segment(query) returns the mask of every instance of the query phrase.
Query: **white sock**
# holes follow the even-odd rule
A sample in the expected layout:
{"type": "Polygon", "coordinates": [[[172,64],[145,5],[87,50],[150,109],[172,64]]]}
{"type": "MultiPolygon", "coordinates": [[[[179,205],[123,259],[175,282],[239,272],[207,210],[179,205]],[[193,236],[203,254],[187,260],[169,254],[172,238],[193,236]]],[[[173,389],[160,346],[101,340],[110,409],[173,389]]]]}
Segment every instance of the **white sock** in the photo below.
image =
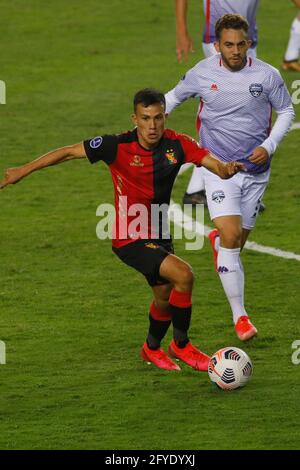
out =
{"type": "Polygon", "coordinates": [[[295,18],[292,24],[290,32],[290,36],[288,46],[284,57],[285,61],[291,61],[298,60],[300,48],[300,20],[297,18],[295,18]]]}
{"type": "Polygon", "coordinates": [[[192,194],[199,191],[204,190],[205,187],[203,174],[202,172],[202,168],[194,167],[194,169],[188,186],[187,191],[188,194],[192,194]]]}
{"type": "Polygon", "coordinates": [[[236,323],[240,317],[247,314],[244,305],[244,273],[240,258],[240,248],[230,249],[224,248],[220,245],[218,253],[218,264],[219,276],[224,290],[232,310],[234,324],[236,323]]]}

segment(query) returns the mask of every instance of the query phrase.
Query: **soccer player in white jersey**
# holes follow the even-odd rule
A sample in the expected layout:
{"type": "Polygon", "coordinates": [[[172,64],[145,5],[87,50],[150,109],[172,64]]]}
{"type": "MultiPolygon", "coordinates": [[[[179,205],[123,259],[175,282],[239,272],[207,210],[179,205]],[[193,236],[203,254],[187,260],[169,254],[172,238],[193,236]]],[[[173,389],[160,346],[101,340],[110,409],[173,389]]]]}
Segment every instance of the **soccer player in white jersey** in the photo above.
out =
{"type": "Polygon", "coordinates": [[[300,72],[299,53],[300,55],[300,0],[292,0],[298,8],[298,13],[291,26],[289,40],[286,52],[285,51],[284,61],[282,65],[283,70],[288,71],[293,71],[300,72]]]}
{"type": "MultiPolygon", "coordinates": [[[[256,15],[259,0],[202,0],[205,19],[202,46],[205,57],[208,57],[217,53],[214,44],[216,40],[215,33],[215,24],[218,19],[225,14],[230,13],[235,13],[240,14],[246,18],[249,24],[249,38],[252,42],[247,54],[256,57],[257,36],[256,15]]],[[[175,0],[176,28],[176,51],[179,63],[188,57],[188,53],[194,51],[193,42],[189,34],[187,24],[188,0],[175,0]]]]}
{"type": "Polygon", "coordinates": [[[236,333],[241,340],[248,340],[258,332],[250,320],[244,305],[244,273],[240,257],[240,253],[250,232],[254,227],[260,201],[268,183],[272,157],[278,145],[291,126],[294,116],[291,98],[279,73],[274,67],[258,59],[247,57],[247,51],[250,45],[248,38],[248,22],[240,15],[227,14],[218,20],[216,27],[216,47],[218,54],[201,61],[188,71],[175,88],[166,94],[166,112],[170,113],[175,107],[191,97],[200,99],[199,121],[200,127],[200,142],[222,161],[236,161],[244,163],[248,170],[235,176],[229,181],[224,181],[205,170],[205,183],[209,212],[216,228],[209,236],[214,251],[216,268],[232,310],[236,333]],[[271,125],[272,108],[277,112],[277,118],[271,131],[271,125]]]}
{"type": "MultiPolygon", "coordinates": [[[[217,53],[214,44],[216,40],[215,31],[215,24],[220,17],[227,13],[236,13],[240,14],[246,18],[249,24],[249,30],[248,34],[249,38],[252,42],[247,54],[252,57],[256,57],[257,35],[256,16],[259,0],[203,0],[203,8],[205,19],[205,23],[203,31],[203,39],[202,46],[205,57],[209,57],[217,53]]],[[[179,63],[188,57],[188,53],[193,50],[193,43],[188,31],[187,22],[188,0],[175,0],[176,26],[176,50],[179,63]]],[[[195,204],[203,204],[207,206],[204,184],[204,175],[202,169],[195,166],[186,191],[183,197],[183,203],[195,204]]],[[[259,210],[263,211],[265,207],[262,202],[259,210]]]]}

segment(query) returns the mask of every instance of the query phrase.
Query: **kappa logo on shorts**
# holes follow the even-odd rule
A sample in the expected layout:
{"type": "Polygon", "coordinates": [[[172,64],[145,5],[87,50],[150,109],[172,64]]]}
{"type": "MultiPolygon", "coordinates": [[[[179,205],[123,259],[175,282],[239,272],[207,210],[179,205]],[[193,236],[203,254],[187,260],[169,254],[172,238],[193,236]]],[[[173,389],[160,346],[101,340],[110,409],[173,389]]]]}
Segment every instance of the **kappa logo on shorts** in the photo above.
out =
{"type": "Polygon", "coordinates": [[[212,200],[217,203],[220,204],[225,198],[225,193],[221,190],[217,190],[212,193],[212,200]]]}
{"type": "Polygon", "coordinates": [[[145,244],[145,247],[153,249],[155,249],[159,248],[159,245],[152,243],[149,243],[145,244]]]}
{"type": "Polygon", "coordinates": [[[249,86],[249,90],[252,96],[256,98],[257,97],[258,97],[262,94],[263,90],[263,88],[262,84],[254,83],[249,86]]]}
{"type": "Polygon", "coordinates": [[[90,141],[90,147],[94,149],[95,149],[101,146],[102,142],[103,142],[103,138],[101,136],[97,136],[99,137],[96,137],[90,141]]]}

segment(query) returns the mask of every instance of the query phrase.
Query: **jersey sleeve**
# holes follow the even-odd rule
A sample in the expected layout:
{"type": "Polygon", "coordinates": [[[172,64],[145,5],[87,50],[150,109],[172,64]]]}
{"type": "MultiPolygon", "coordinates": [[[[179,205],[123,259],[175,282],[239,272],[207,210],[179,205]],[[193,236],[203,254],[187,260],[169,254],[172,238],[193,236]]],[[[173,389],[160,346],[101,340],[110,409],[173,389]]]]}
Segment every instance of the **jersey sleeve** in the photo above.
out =
{"type": "Polygon", "coordinates": [[[112,163],[115,159],[117,154],[118,144],[118,139],[116,135],[105,135],[103,136],[98,136],[91,139],[85,140],[83,143],[87,157],[92,164],[102,160],[108,165],[112,163]]]}
{"type": "Polygon", "coordinates": [[[260,145],[267,150],[268,154],[271,155],[275,152],[279,144],[289,130],[295,117],[295,114],[291,98],[284,82],[278,70],[277,70],[272,67],[272,71],[269,82],[269,91],[268,96],[271,106],[276,110],[277,116],[276,120],[270,133],[266,140],[260,145]]]}
{"type": "Polygon", "coordinates": [[[184,154],[184,163],[192,163],[196,165],[197,166],[201,166],[202,161],[205,156],[206,156],[210,153],[208,149],[201,147],[194,139],[189,136],[184,134],[180,134],[180,143],[181,143],[184,154]]]}
{"type": "Polygon", "coordinates": [[[189,98],[193,98],[200,97],[197,73],[195,67],[188,71],[182,78],[176,86],[165,95],[166,103],[166,113],[168,114],[177,106],[185,101],[189,98]]]}
{"type": "Polygon", "coordinates": [[[270,102],[273,108],[277,111],[281,111],[287,108],[292,105],[291,97],[283,80],[278,70],[272,67],[272,72],[270,75],[268,83],[269,87],[269,91],[268,96],[270,102]]]}

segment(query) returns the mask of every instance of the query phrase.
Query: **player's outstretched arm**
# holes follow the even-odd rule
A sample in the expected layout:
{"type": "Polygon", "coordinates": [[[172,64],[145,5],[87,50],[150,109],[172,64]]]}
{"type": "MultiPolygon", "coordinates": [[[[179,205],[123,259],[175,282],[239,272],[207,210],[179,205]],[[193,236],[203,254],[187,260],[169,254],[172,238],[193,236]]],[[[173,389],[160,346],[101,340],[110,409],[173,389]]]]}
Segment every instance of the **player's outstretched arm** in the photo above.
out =
{"type": "Polygon", "coordinates": [[[35,171],[40,170],[44,168],[62,163],[69,160],[77,159],[86,157],[85,149],[82,142],[74,145],[63,147],[56,150],[50,152],[36,159],[31,162],[19,167],[11,168],[7,169],[3,179],[0,183],[0,190],[11,184],[15,184],[22,179],[35,171]]]}
{"type": "Polygon", "coordinates": [[[247,171],[242,163],[231,161],[233,162],[223,163],[212,155],[210,154],[205,156],[202,160],[201,165],[210,171],[214,173],[223,179],[228,179],[235,175],[238,171],[247,171]]]}

